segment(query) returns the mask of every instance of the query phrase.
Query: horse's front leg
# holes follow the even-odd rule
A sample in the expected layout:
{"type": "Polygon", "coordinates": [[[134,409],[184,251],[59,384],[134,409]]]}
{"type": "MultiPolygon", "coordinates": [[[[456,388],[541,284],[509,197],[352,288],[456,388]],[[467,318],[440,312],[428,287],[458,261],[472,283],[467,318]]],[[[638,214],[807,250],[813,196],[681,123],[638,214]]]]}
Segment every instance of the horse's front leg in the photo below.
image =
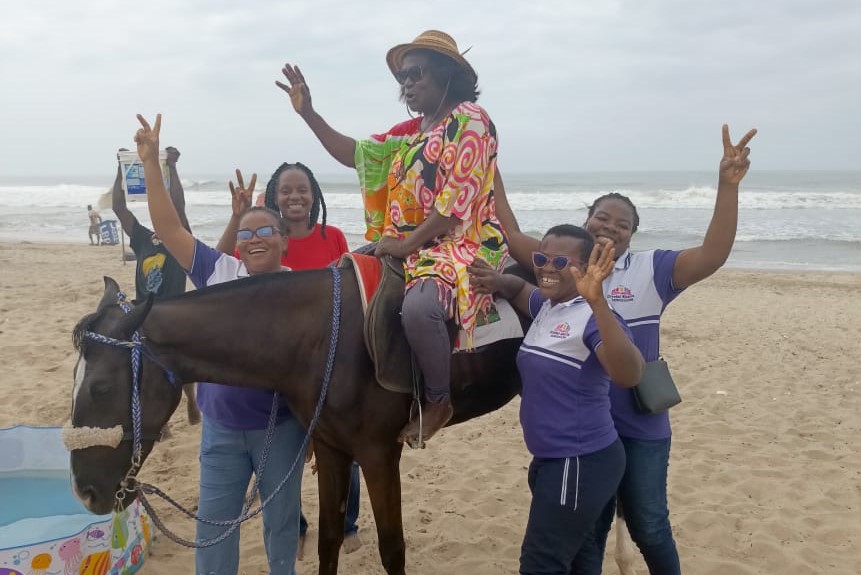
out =
{"type": "Polygon", "coordinates": [[[320,504],[318,550],[320,575],[336,575],[338,568],[339,553],[344,537],[344,522],[349,486],[349,477],[352,461],[351,457],[315,439],[314,448],[318,472],[319,506],[320,504]]]}
{"type": "Polygon", "coordinates": [[[387,575],[405,575],[405,546],[403,530],[401,503],[401,490],[399,468],[402,446],[393,440],[389,443],[374,445],[362,450],[358,461],[362,469],[373,510],[378,533],[380,557],[387,575]]]}

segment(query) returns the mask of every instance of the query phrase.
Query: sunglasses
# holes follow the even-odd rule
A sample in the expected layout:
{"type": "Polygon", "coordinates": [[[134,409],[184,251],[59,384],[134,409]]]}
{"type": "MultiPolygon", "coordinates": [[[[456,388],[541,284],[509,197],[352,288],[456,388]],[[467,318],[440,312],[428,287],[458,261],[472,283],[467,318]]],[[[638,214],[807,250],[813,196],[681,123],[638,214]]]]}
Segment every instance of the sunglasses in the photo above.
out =
{"type": "Polygon", "coordinates": [[[409,79],[414,83],[418,82],[424,77],[425,69],[421,66],[413,66],[407,69],[393,73],[396,80],[400,85],[404,85],[409,79]]]}
{"type": "Polygon", "coordinates": [[[247,241],[256,236],[261,239],[268,238],[280,233],[275,226],[269,225],[259,227],[255,230],[247,229],[241,229],[236,232],[236,239],[239,241],[247,241]]]}
{"type": "Polygon", "coordinates": [[[578,265],[581,263],[566,256],[554,256],[552,257],[538,251],[532,251],[532,262],[535,268],[542,269],[549,263],[551,263],[553,268],[558,271],[561,271],[572,265],[578,265]]]}

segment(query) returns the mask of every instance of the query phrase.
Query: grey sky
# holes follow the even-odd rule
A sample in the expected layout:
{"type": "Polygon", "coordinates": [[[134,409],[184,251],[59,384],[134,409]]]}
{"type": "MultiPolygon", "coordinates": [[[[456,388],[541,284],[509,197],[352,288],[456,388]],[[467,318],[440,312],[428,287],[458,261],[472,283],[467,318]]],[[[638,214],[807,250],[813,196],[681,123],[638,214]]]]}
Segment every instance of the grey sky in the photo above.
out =
{"type": "Polygon", "coordinates": [[[861,11],[856,0],[782,0],[697,2],[689,0],[534,0],[524,2],[446,0],[419,5],[393,1],[151,0],[137,4],[103,0],[4,2],[0,10],[0,175],[62,175],[112,173],[116,147],[132,147],[136,111],[151,119],[159,110],[164,116],[162,145],[175,145],[183,152],[182,173],[226,173],[236,166],[266,174],[283,161],[302,161],[321,174],[348,173],[328,156],[274,84],[284,60],[299,64],[306,74],[316,109],[337,129],[356,138],[382,131],[407,117],[383,58],[388,48],[432,27],[451,32],[478,73],[484,104],[500,132],[500,166],[508,172],[555,171],[713,169],[720,156],[720,124],[727,121],[735,139],[752,126],[761,131],[752,144],[754,165],[761,169],[858,169],[861,146],[861,11]]]}

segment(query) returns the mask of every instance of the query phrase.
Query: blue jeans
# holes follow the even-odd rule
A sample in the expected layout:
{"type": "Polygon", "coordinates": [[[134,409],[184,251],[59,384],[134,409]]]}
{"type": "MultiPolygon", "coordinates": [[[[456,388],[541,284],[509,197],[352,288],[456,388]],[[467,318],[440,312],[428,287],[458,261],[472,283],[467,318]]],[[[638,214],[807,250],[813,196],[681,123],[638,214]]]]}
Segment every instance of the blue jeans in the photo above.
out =
{"type": "MultiPolygon", "coordinates": [[[[299,454],[306,431],[295,418],[291,417],[275,428],[268,458],[260,478],[260,500],[265,501],[287,474],[298,453],[298,462],[290,478],[263,511],[264,541],[271,575],[295,575],[294,564],[298,544],[301,482],[304,463],[304,453],[299,454]]],[[[198,516],[214,520],[234,519],[239,516],[251,477],[258,469],[264,445],[265,430],[238,431],[227,428],[203,416],[200,458],[200,493],[198,516]]],[[[234,575],[238,574],[240,533],[238,528],[227,539],[213,546],[197,550],[195,555],[196,573],[200,575],[234,575]]],[[[213,539],[229,528],[197,523],[197,541],[213,539]]]]}
{"type": "MultiPolygon", "coordinates": [[[[643,440],[622,438],[626,454],[627,465],[617,493],[631,537],[639,548],[651,575],[680,575],[680,563],[669,519],[667,500],[667,475],[671,442],[670,438],[658,440],[643,440]]],[[[608,503],[576,558],[571,572],[579,575],[600,575],[607,537],[614,517],[616,503],[615,498],[608,503]]]]}
{"type": "MultiPolygon", "coordinates": [[[[359,512],[360,484],[360,480],[359,465],[354,461],[351,466],[349,490],[344,522],[344,536],[351,535],[358,533],[357,519],[359,512]]],[[[307,533],[308,523],[303,512],[300,515],[300,535],[303,536],[307,533]]]]}

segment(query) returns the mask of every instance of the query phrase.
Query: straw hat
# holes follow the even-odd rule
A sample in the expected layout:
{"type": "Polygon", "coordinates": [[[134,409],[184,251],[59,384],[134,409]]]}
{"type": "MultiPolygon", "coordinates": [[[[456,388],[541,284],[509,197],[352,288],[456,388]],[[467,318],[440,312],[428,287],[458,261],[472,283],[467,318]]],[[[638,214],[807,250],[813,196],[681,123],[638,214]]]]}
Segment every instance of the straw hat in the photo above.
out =
{"type": "Polygon", "coordinates": [[[478,75],[463,56],[470,48],[461,53],[458,49],[456,42],[450,35],[438,30],[428,30],[423,32],[410,43],[397,45],[389,50],[386,57],[388,66],[393,74],[400,71],[404,56],[410,51],[417,49],[424,49],[433,51],[451,58],[466,70],[476,80],[478,75]]]}

